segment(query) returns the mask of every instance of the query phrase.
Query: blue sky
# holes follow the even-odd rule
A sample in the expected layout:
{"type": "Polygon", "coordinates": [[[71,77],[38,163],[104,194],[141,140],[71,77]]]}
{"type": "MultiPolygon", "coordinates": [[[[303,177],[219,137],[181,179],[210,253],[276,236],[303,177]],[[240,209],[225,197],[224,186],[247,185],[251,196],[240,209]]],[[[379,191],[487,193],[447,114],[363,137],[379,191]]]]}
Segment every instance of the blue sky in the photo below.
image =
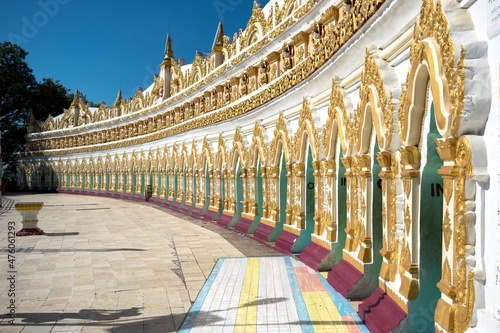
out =
{"type": "MultiPolygon", "coordinates": [[[[173,48],[176,58],[183,57],[188,64],[194,59],[195,51],[210,52],[219,21],[222,19],[225,35],[232,37],[240,28],[244,29],[252,11],[253,0],[165,0],[161,1],[99,0],[18,0],[14,1],[0,0],[0,41],[18,42],[29,53],[27,61],[38,81],[46,77],[57,79],[73,92],[78,87],[89,99],[97,103],[104,101],[109,105],[113,103],[121,86],[124,99],[133,96],[138,86],[145,88],[152,82],[154,73],[159,73],[159,65],[163,59],[166,35],[170,31],[173,41],[173,48]]],[[[269,0],[260,0],[263,8],[269,0]]]]}

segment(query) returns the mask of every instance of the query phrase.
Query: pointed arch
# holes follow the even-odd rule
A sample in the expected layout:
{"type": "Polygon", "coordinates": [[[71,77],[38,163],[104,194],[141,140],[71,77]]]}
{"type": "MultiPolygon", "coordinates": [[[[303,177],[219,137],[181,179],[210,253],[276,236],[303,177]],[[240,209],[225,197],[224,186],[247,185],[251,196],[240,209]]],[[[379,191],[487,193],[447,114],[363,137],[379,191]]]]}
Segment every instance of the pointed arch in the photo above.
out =
{"type": "Polygon", "coordinates": [[[182,144],[181,152],[178,157],[178,164],[179,168],[183,168],[184,166],[187,170],[189,163],[189,155],[184,140],[182,144]]]}
{"type": "Polygon", "coordinates": [[[465,50],[463,46],[455,67],[455,46],[451,37],[447,19],[440,1],[435,4],[433,0],[424,0],[420,17],[415,23],[414,36],[410,50],[410,56],[411,66],[408,72],[406,85],[407,89],[403,88],[400,100],[400,108],[398,114],[399,135],[402,143],[407,146],[419,146],[421,139],[421,131],[425,110],[425,105],[428,83],[434,98],[436,124],[440,135],[444,138],[451,136],[457,138],[461,122],[465,96],[464,78],[465,74],[465,50]]]}
{"type": "Polygon", "coordinates": [[[177,165],[178,161],[178,156],[177,145],[175,142],[172,147],[172,152],[169,161],[169,169],[175,169],[177,165]]]}
{"type": "Polygon", "coordinates": [[[147,104],[145,100],[144,96],[140,88],[140,86],[137,90],[136,94],[135,94],[131,104],[131,111],[129,112],[134,112],[143,109],[147,104]]]}
{"type": "Polygon", "coordinates": [[[120,164],[120,159],[117,153],[115,153],[115,155],[113,159],[112,166],[113,169],[119,168],[121,163],[120,164]]]}
{"type": "Polygon", "coordinates": [[[151,148],[149,148],[148,152],[147,157],[144,163],[145,172],[148,172],[148,174],[153,167],[154,163],[155,160],[154,155],[151,148]]]}
{"type": "Polygon", "coordinates": [[[299,124],[296,135],[294,139],[294,146],[295,158],[297,161],[304,162],[306,158],[307,150],[307,143],[309,143],[312,149],[313,157],[316,161],[320,159],[320,143],[319,134],[316,128],[314,119],[311,111],[310,106],[305,97],[304,96],[299,120],[299,124]]]}
{"type": "Polygon", "coordinates": [[[130,158],[127,165],[129,171],[133,170],[133,166],[134,167],[137,169],[139,162],[134,149],[131,154],[130,158]]]}
{"type": "Polygon", "coordinates": [[[189,167],[193,170],[196,170],[198,166],[197,164],[198,162],[198,157],[196,145],[194,138],[193,138],[191,146],[190,162],[191,166],[189,167]]]}
{"type": "MultiPolygon", "coordinates": [[[[360,100],[358,108],[358,114],[359,126],[357,126],[356,141],[356,150],[358,154],[367,154],[371,143],[373,129],[375,129],[378,145],[382,151],[388,151],[395,135],[394,120],[394,112],[393,93],[391,90],[388,98],[385,86],[389,83],[385,82],[378,64],[374,57],[370,54],[368,46],[366,50],[365,63],[361,78],[361,84],[359,92],[360,100]]],[[[396,146],[400,143],[396,141],[396,146]]]]}
{"type": "Polygon", "coordinates": [[[246,27],[245,32],[245,40],[242,44],[246,47],[250,45],[264,36],[268,31],[266,19],[262,9],[256,5],[255,1],[252,12],[252,15],[249,20],[246,27]]]}
{"type": "Polygon", "coordinates": [[[227,165],[227,159],[228,161],[226,146],[225,142],[222,136],[221,132],[219,135],[217,151],[215,158],[214,168],[219,169],[226,169],[227,165]]]}
{"type": "Polygon", "coordinates": [[[143,149],[141,149],[138,160],[137,166],[139,169],[143,168],[144,170],[146,162],[146,158],[145,158],[143,149]]]}
{"type": "Polygon", "coordinates": [[[89,171],[94,172],[96,167],[95,164],[94,159],[93,157],[89,157],[88,167],[89,171]]]}
{"type": "Polygon", "coordinates": [[[94,119],[95,122],[102,121],[108,119],[106,106],[102,101],[101,103],[98,110],[95,114],[94,119]]]}
{"type": "Polygon", "coordinates": [[[291,164],[293,159],[292,148],[292,141],[291,141],[287,125],[287,122],[283,115],[281,110],[279,116],[274,132],[274,137],[270,145],[269,158],[269,164],[275,166],[279,164],[281,158],[281,154],[276,155],[279,149],[283,149],[285,155],[286,163],[291,164]]]}
{"type": "Polygon", "coordinates": [[[340,88],[336,83],[335,78],[332,78],[332,87],[330,97],[330,101],[328,109],[328,116],[326,125],[323,131],[323,152],[326,159],[330,160],[335,158],[336,154],[337,136],[340,140],[340,145],[343,155],[345,156],[350,153],[352,147],[349,132],[348,132],[351,126],[345,102],[350,100],[346,91],[340,88]]]}
{"type": "Polygon", "coordinates": [[[236,157],[238,156],[242,166],[245,166],[247,162],[247,152],[242,134],[237,126],[234,136],[233,141],[233,146],[231,150],[228,163],[230,164],[229,167],[234,171],[237,167],[237,161],[236,157]]]}
{"type": "Polygon", "coordinates": [[[260,156],[261,165],[266,166],[268,162],[268,148],[266,143],[267,141],[264,135],[262,127],[256,119],[255,123],[252,140],[252,145],[249,149],[249,157],[246,163],[248,167],[256,167],[260,156]]]}
{"type": "Polygon", "coordinates": [[[210,145],[207,140],[205,136],[204,138],[202,148],[202,149],[200,153],[200,160],[201,162],[200,167],[204,167],[205,163],[203,162],[206,162],[208,168],[211,170],[214,164],[214,158],[210,145]]]}
{"type": "Polygon", "coordinates": [[[104,164],[103,166],[104,170],[107,170],[111,168],[112,166],[111,158],[110,157],[109,153],[107,153],[104,160],[104,164]]]}
{"type": "Polygon", "coordinates": [[[42,130],[45,131],[49,131],[57,129],[56,123],[51,115],[50,114],[42,126],[42,130]]]}

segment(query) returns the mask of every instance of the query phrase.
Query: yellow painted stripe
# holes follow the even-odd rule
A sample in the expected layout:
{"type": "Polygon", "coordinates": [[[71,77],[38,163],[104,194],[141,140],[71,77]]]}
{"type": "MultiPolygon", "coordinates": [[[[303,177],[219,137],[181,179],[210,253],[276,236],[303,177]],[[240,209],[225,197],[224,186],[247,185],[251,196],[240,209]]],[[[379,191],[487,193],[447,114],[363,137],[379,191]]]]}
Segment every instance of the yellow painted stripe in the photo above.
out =
{"type": "Polygon", "coordinates": [[[257,318],[258,284],[259,282],[260,258],[251,258],[247,260],[247,266],[240,296],[239,307],[237,312],[235,329],[234,332],[257,332],[257,325],[256,327],[257,318]]]}
{"type": "Polygon", "coordinates": [[[335,328],[330,331],[335,332],[336,331],[340,333],[349,333],[349,329],[348,328],[344,323],[342,317],[339,312],[330,296],[329,296],[328,292],[324,291],[325,292],[319,292],[319,294],[325,305],[325,309],[326,309],[331,320],[335,328]]]}
{"type": "Polygon", "coordinates": [[[335,326],[330,315],[330,313],[328,310],[328,306],[324,299],[323,298],[320,292],[314,291],[316,292],[311,292],[311,293],[313,297],[316,308],[321,319],[322,327],[325,331],[326,332],[335,332],[335,326]]]}
{"type": "Polygon", "coordinates": [[[302,293],[305,305],[310,318],[311,323],[315,332],[327,333],[323,327],[321,317],[316,306],[316,301],[314,295],[317,292],[304,292],[302,293]]]}

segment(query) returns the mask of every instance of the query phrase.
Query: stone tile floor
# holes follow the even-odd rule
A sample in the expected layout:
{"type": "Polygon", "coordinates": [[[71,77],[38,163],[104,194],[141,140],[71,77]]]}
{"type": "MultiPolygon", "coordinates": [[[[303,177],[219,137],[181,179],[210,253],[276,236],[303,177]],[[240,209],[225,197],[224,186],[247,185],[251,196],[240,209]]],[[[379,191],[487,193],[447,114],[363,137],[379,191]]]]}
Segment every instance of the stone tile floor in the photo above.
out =
{"type": "Polygon", "coordinates": [[[4,206],[0,210],[0,332],[177,332],[184,318],[219,258],[258,256],[279,256],[280,253],[248,238],[195,219],[141,202],[133,202],[103,197],[56,194],[21,194],[4,196],[4,206]],[[15,221],[17,230],[21,230],[21,215],[13,208],[13,202],[44,201],[44,207],[39,214],[39,226],[47,235],[37,236],[15,237],[15,296],[10,290],[7,246],[8,242],[7,221],[15,221]],[[16,304],[14,325],[9,325],[10,318],[6,315],[11,298],[16,304]]]}
{"type": "MultiPolygon", "coordinates": [[[[177,332],[198,297],[203,294],[203,288],[210,276],[215,276],[213,270],[219,258],[270,257],[282,256],[279,252],[243,236],[219,227],[149,203],[128,201],[103,197],[62,194],[12,194],[5,197],[0,212],[0,332],[177,332]],[[15,257],[9,257],[8,221],[15,221],[17,231],[22,228],[20,214],[14,209],[14,202],[44,201],[44,207],[39,214],[39,226],[47,234],[40,236],[15,237],[15,257]],[[15,318],[11,326],[8,314],[11,302],[15,303],[15,318]],[[12,285],[9,279],[13,274],[15,279],[12,285]]],[[[255,324],[270,317],[260,302],[247,302],[236,311],[239,325],[209,326],[185,322],[183,331],[193,330],[202,332],[235,331],[281,332],[302,331],[329,331],[328,325],[333,323],[337,332],[357,332],[359,319],[345,300],[334,306],[322,307],[332,311],[351,309],[340,317],[320,311],[322,305],[308,293],[303,293],[306,311],[317,318],[295,320],[293,325],[268,323],[260,326],[255,324]],[[257,318],[253,315],[262,312],[257,318]]],[[[294,288],[292,295],[280,294],[290,313],[296,311],[289,297],[296,299],[300,288],[294,288]]],[[[254,274],[255,269],[250,269],[250,276],[256,275],[247,289],[255,294],[262,277],[254,274]]],[[[279,288],[268,288],[275,297],[279,288]]],[[[274,274],[281,274],[287,270],[279,269],[274,274]]],[[[303,264],[291,258],[295,266],[303,264]]],[[[306,284],[315,279],[307,277],[306,284]]],[[[222,292],[228,287],[221,285],[222,292]]],[[[277,276],[269,280],[278,281],[277,276]]],[[[219,297],[226,297],[224,292],[219,297]]],[[[338,296],[331,296],[332,301],[338,296]]]]}

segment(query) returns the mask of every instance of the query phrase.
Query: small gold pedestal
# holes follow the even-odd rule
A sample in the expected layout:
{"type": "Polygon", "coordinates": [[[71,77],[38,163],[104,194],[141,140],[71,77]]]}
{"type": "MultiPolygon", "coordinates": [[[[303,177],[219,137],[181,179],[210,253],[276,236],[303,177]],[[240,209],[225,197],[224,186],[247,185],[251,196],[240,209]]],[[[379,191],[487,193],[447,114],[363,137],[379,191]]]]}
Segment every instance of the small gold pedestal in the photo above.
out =
{"type": "Polygon", "coordinates": [[[39,229],[37,225],[38,221],[37,216],[39,212],[43,207],[43,202],[23,202],[17,203],[15,205],[16,210],[22,215],[23,219],[22,224],[23,222],[23,227],[20,231],[16,233],[16,236],[42,235],[44,234],[43,230],[39,229]]]}

